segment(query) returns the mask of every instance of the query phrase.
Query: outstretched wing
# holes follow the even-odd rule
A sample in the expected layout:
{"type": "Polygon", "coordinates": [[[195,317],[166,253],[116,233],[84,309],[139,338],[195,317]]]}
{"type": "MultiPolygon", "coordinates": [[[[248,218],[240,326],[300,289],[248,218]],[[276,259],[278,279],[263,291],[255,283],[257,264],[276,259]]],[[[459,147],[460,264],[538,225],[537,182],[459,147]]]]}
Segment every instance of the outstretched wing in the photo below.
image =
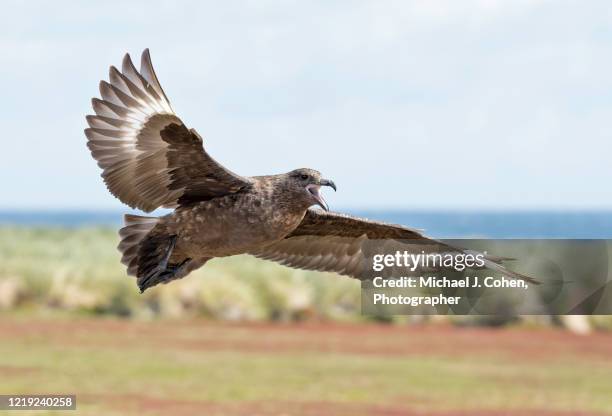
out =
{"type": "Polygon", "coordinates": [[[278,262],[289,267],[321,271],[335,272],[361,279],[366,266],[366,257],[364,253],[364,243],[368,240],[378,240],[393,239],[410,240],[417,244],[440,244],[423,236],[416,230],[401,226],[359,218],[337,213],[327,212],[315,209],[309,209],[299,226],[283,240],[266,246],[259,250],[251,253],[257,257],[278,262]]]}
{"type": "Polygon", "coordinates": [[[233,173],[214,160],[204,149],[201,137],[192,129],[188,129],[174,112],[155,74],[147,48],[142,55],[140,72],[136,70],[128,53],[124,57],[121,72],[111,65],[109,78],[110,82],[101,81],[100,86],[101,99],[95,98],[91,101],[96,115],[86,116],[90,128],[85,130],[89,149],[103,171],[102,176],[110,192],[130,207],[149,212],[159,207],[173,207],[183,203],[205,200],[239,191],[251,185],[250,180],[233,173]]]}
{"type": "MultiPolygon", "coordinates": [[[[360,279],[366,277],[369,271],[368,256],[373,248],[380,249],[399,249],[408,249],[412,252],[461,253],[463,250],[424,236],[417,230],[398,225],[379,222],[310,208],[299,226],[283,240],[266,246],[250,253],[260,258],[275,261],[290,267],[312,270],[334,272],[360,279]],[[377,240],[373,245],[367,245],[370,240],[377,240]],[[389,245],[385,246],[386,241],[389,245]]],[[[503,272],[512,277],[522,279],[534,283],[539,283],[531,278],[506,269],[501,264],[502,258],[491,256],[485,256],[485,268],[503,272]]]]}

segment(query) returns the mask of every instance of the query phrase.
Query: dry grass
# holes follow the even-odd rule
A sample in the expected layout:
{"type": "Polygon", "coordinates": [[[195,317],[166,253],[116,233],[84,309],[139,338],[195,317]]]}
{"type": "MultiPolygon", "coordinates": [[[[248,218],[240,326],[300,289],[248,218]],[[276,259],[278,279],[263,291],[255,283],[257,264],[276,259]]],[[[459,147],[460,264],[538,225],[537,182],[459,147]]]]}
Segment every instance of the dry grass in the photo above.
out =
{"type": "Polygon", "coordinates": [[[141,296],[132,277],[127,277],[116,248],[118,238],[115,230],[104,228],[85,228],[70,230],[46,228],[0,228],[0,309],[48,308],[87,314],[105,314],[146,318],[158,316],[174,317],[185,316],[204,316],[227,320],[299,320],[304,318],[345,319],[359,319],[360,303],[359,282],[335,275],[294,270],[247,256],[241,256],[224,259],[216,259],[186,278],[166,286],[153,288],[141,296]]]}

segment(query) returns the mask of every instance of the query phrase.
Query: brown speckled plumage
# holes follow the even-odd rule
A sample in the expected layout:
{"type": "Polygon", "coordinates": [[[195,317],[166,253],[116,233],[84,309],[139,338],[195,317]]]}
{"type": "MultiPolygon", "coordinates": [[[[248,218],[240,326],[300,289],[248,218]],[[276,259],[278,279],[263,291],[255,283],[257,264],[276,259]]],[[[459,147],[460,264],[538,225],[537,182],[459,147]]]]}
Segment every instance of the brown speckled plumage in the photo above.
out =
{"type": "Polygon", "coordinates": [[[175,208],[173,212],[160,218],[125,215],[125,228],[120,229],[122,261],[127,267],[128,274],[136,276],[141,290],[182,277],[205,264],[211,258],[247,253],[293,267],[335,272],[360,278],[364,260],[363,245],[367,239],[389,239],[414,241],[415,245],[440,244],[409,228],[312,209],[315,204],[328,209],[319,192],[319,186],[336,186],[313,169],[299,169],[280,175],[245,177],[233,173],[211,158],[204,148],[202,138],[192,129],[188,129],[174,112],[154,72],[148,50],[142,53],[140,72],[136,70],[128,54],[124,58],[121,71],[111,66],[108,82],[102,81],[99,86],[102,99],[94,98],[92,102],[96,115],[87,116],[89,128],[85,130],[91,154],[103,170],[102,177],[110,192],[130,207],[149,212],[160,207],[175,208]]]}

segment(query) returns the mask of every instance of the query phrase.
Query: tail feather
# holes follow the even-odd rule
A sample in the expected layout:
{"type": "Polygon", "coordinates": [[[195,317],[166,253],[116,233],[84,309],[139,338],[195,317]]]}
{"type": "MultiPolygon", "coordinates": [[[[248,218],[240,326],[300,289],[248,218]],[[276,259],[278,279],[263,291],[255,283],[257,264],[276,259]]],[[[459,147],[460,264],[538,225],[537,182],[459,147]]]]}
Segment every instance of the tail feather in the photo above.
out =
{"type": "Polygon", "coordinates": [[[153,217],[147,217],[127,214],[124,216],[125,226],[119,232],[121,239],[118,248],[122,255],[121,262],[127,266],[127,274],[133,276],[137,276],[139,264],[138,254],[140,246],[149,233],[159,222],[159,218],[153,217]]]}
{"type": "Polygon", "coordinates": [[[142,292],[148,288],[161,283],[166,283],[183,277],[204,264],[209,258],[202,258],[192,259],[174,252],[177,237],[168,233],[161,227],[156,228],[161,218],[140,216],[127,214],[124,218],[126,224],[119,232],[121,239],[118,248],[122,255],[121,262],[126,265],[128,275],[137,276],[137,284],[142,292]],[[169,261],[174,253],[173,262],[169,261]]]}

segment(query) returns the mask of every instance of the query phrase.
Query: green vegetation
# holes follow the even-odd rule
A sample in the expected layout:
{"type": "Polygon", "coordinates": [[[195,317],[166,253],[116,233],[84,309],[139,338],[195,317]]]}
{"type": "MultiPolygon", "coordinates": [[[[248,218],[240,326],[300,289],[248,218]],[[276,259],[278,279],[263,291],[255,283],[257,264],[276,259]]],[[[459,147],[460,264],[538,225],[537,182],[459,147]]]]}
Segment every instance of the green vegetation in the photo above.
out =
{"type": "Polygon", "coordinates": [[[581,336],[537,326],[516,326],[501,330],[450,327],[445,324],[426,326],[378,325],[366,322],[359,314],[359,282],[340,276],[295,270],[245,256],[214,260],[188,278],[139,294],[134,281],[119,262],[116,231],[109,229],[0,228],[0,393],[77,394],[78,412],[18,412],[24,415],[233,415],[348,416],[413,414],[446,415],[455,413],[483,415],[612,414],[611,378],[612,334],[604,332],[581,336]],[[212,320],[250,322],[222,324],[212,320]],[[341,324],[328,321],[361,321],[341,324]],[[266,321],[289,322],[271,325],[266,321]]]}
{"type": "Polygon", "coordinates": [[[71,393],[77,395],[79,415],[285,415],[300,416],[400,414],[448,415],[460,410],[462,414],[511,415],[570,414],[612,414],[611,341],[609,333],[576,338],[566,332],[544,329],[463,329],[444,326],[424,327],[383,326],[371,324],[349,325],[279,324],[222,325],[196,320],[143,322],[132,320],[102,319],[36,319],[12,316],[0,322],[0,391],[18,393],[71,393]]]}
{"type": "MultiPolygon", "coordinates": [[[[38,312],[60,314],[128,317],[137,319],[202,317],[227,321],[298,321],[307,320],[362,321],[367,320],[360,313],[360,284],[356,280],[334,274],[296,270],[246,255],[213,260],[184,279],[150,289],[141,296],[133,277],[127,276],[117,251],[118,237],[116,230],[109,228],[74,228],[0,227],[0,311],[38,312]]],[[[453,317],[453,321],[462,324],[490,325],[517,322],[513,315],[497,317],[453,317]]],[[[528,266],[534,256],[520,251],[521,247],[504,244],[498,251],[522,259],[528,266]]],[[[590,319],[596,328],[610,329],[612,324],[610,317],[603,316],[590,319]]],[[[419,317],[394,317],[392,321],[403,322],[419,317]]],[[[532,322],[551,322],[547,317],[536,318],[532,322]]],[[[543,275],[539,269],[533,268],[534,274],[543,275]]]]}
{"type": "Polygon", "coordinates": [[[203,316],[227,320],[298,320],[308,318],[345,319],[359,319],[360,301],[359,282],[335,275],[295,270],[248,256],[216,259],[186,278],[163,287],[156,287],[140,295],[133,278],[126,275],[117,250],[118,238],[116,231],[109,228],[82,228],[73,230],[46,228],[0,228],[0,309],[26,309],[45,308],[89,314],[105,314],[145,318],[157,316],[173,317],[186,316],[203,316]]]}

